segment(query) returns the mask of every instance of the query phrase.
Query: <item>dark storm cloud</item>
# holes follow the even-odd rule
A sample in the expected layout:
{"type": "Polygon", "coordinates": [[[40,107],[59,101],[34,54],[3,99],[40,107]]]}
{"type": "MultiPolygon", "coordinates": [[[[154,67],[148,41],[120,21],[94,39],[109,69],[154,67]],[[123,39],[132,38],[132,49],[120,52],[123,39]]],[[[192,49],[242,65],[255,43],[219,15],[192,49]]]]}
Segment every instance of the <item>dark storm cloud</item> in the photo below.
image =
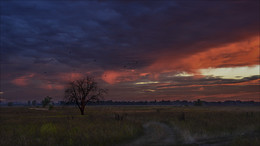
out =
{"type": "Polygon", "coordinates": [[[90,58],[99,61],[101,66],[109,68],[113,67],[117,68],[118,62],[133,60],[139,60],[147,63],[156,56],[150,56],[146,54],[171,51],[187,53],[197,51],[198,47],[192,51],[190,46],[202,41],[206,41],[211,45],[235,40],[242,36],[256,34],[257,26],[259,22],[254,20],[258,17],[257,8],[254,2],[235,2],[231,1],[227,2],[206,2],[202,3],[196,2],[160,2],[156,1],[139,3],[135,2],[90,2],[52,1],[20,2],[4,2],[1,27],[5,30],[2,35],[5,56],[22,55],[35,58],[45,56],[52,56],[62,63],[70,64],[70,60],[75,60],[77,63],[88,62],[90,58]],[[238,35],[238,38],[233,36],[238,35]]]}
{"type": "MultiPolygon", "coordinates": [[[[183,57],[207,49],[208,46],[218,46],[227,43],[241,40],[258,34],[259,24],[259,1],[202,1],[151,1],[147,2],[143,1],[114,1],[110,2],[102,1],[38,1],[1,1],[1,61],[3,72],[2,78],[7,82],[24,75],[34,73],[36,77],[51,81],[61,73],[94,71],[99,77],[106,70],[121,70],[142,69],[148,66],[163,54],[173,55],[177,58],[183,57]],[[50,76],[45,78],[42,76],[50,76]]],[[[3,85],[8,88],[8,84],[3,85]]]]}

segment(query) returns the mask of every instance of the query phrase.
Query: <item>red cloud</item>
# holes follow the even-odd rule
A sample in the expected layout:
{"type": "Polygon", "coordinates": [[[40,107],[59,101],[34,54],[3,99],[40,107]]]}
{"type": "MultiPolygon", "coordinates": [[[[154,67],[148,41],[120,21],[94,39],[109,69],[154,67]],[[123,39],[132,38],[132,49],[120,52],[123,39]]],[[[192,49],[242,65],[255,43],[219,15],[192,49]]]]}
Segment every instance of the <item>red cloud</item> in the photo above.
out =
{"type": "Polygon", "coordinates": [[[109,71],[105,71],[102,76],[102,79],[106,82],[110,84],[113,84],[125,81],[133,81],[137,79],[138,79],[139,75],[135,72],[135,70],[120,71],[116,71],[108,70],[109,71]]]}
{"type": "Polygon", "coordinates": [[[195,77],[201,78],[199,70],[200,69],[210,68],[227,67],[250,66],[259,64],[259,36],[255,36],[257,37],[252,37],[247,40],[226,44],[219,47],[209,48],[205,51],[193,54],[187,56],[183,55],[173,54],[170,57],[171,52],[164,53],[168,55],[161,55],[154,63],[149,66],[145,68],[133,71],[114,71],[110,70],[103,72],[102,79],[109,84],[113,84],[125,81],[132,81],[137,79],[143,76],[147,76],[151,79],[155,79],[158,80],[160,74],[168,72],[183,72],[183,71],[191,73],[195,73],[195,77]]]}
{"type": "Polygon", "coordinates": [[[35,76],[35,75],[36,74],[32,73],[31,74],[19,77],[11,81],[12,83],[18,86],[27,86],[29,83],[29,79],[35,76]]]}
{"type": "Polygon", "coordinates": [[[15,79],[11,81],[14,84],[18,86],[27,86],[29,85],[37,87],[44,89],[51,90],[62,90],[64,87],[64,82],[72,81],[80,78],[83,77],[83,74],[79,73],[62,73],[55,75],[52,77],[46,77],[39,74],[31,73],[32,74],[22,76],[15,79]],[[54,78],[59,80],[55,82],[48,82],[54,78]],[[34,78],[32,82],[32,80],[33,76],[34,78]]]}
{"type": "Polygon", "coordinates": [[[259,64],[259,37],[256,37],[252,38],[247,41],[238,42],[229,44],[221,47],[216,48],[212,48],[204,52],[198,53],[193,55],[186,59],[182,60],[183,65],[184,64],[188,64],[188,66],[192,69],[197,69],[213,67],[213,68],[222,67],[227,67],[248,66],[255,65],[259,64]]]}
{"type": "Polygon", "coordinates": [[[147,71],[160,73],[176,71],[183,71],[197,73],[198,69],[209,68],[227,67],[248,66],[255,65],[259,64],[259,36],[253,37],[245,41],[237,42],[224,45],[220,47],[210,48],[205,51],[194,54],[184,57],[180,58],[180,56],[173,54],[170,58],[168,53],[167,55],[159,57],[160,58],[147,68],[147,71]]]}

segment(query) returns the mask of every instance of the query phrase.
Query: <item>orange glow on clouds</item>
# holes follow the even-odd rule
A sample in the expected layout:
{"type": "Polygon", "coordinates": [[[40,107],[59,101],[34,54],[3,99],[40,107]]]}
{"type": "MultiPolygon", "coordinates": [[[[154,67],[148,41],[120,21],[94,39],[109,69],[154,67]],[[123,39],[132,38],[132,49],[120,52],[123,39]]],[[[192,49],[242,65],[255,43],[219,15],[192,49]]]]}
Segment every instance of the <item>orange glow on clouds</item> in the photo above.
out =
{"type": "Polygon", "coordinates": [[[29,83],[30,78],[34,77],[35,75],[36,74],[32,73],[31,74],[19,77],[11,81],[12,83],[18,86],[27,86],[29,83]]]}
{"type": "Polygon", "coordinates": [[[259,37],[255,37],[247,41],[245,41],[234,43],[228,44],[228,45],[216,48],[213,48],[207,51],[196,54],[193,55],[186,59],[182,60],[182,64],[186,64],[192,69],[197,69],[206,68],[213,67],[211,68],[226,67],[249,66],[260,64],[259,63],[259,37]]]}
{"type": "Polygon", "coordinates": [[[79,73],[63,73],[55,75],[54,77],[59,80],[59,82],[53,83],[47,81],[45,80],[49,78],[47,78],[39,74],[31,73],[31,74],[19,77],[11,81],[14,85],[19,86],[34,86],[42,89],[51,90],[60,90],[64,89],[64,82],[68,82],[71,81],[76,80],[84,76],[83,74],[79,73]]]}
{"type": "Polygon", "coordinates": [[[102,76],[102,79],[106,82],[110,84],[113,84],[121,82],[129,81],[133,81],[137,79],[138,77],[138,76],[135,71],[136,70],[122,71],[117,71],[107,70],[109,71],[105,71],[102,76]]]}
{"type": "Polygon", "coordinates": [[[226,44],[219,47],[210,48],[205,51],[193,54],[182,58],[178,58],[179,56],[178,54],[174,54],[170,57],[166,57],[172,52],[165,53],[168,55],[161,55],[158,60],[157,60],[152,64],[144,69],[132,71],[118,71],[114,70],[114,71],[110,70],[103,72],[102,79],[109,84],[113,84],[121,82],[129,81],[133,81],[139,78],[139,77],[143,77],[147,76],[153,80],[158,80],[161,73],[174,72],[184,72],[191,73],[194,78],[202,78],[203,76],[199,69],[214,68],[222,68],[231,67],[229,68],[237,67],[258,65],[260,60],[259,59],[259,36],[253,37],[247,40],[242,41],[233,43],[226,44]]]}
{"type": "Polygon", "coordinates": [[[176,59],[174,54],[170,57],[162,56],[155,62],[150,66],[146,69],[155,72],[160,72],[160,73],[176,71],[183,71],[191,73],[198,73],[198,69],[210,68],[226,67],[249,66],[255,65],[259,64],[259,36],[257,36],[245,41],[237,42],[224,45],[220,47],[212,48],[209,49],[203,52],[201,52],[185,57],[187,58],[182,58],[176,59]]]}

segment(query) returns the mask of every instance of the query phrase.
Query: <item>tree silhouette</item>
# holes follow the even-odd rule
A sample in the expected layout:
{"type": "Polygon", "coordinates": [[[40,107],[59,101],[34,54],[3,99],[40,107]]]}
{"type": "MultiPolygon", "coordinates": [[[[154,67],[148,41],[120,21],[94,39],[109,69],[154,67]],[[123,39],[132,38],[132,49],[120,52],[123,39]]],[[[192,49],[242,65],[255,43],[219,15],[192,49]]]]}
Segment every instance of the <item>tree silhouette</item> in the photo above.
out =
{"type": "Polygon", "coordinates": [[[33,106],[36,106],[36,102],[37,104],[36,100],[33,100],[32,103],[33,106]]]}
{"type": "Polygon", "coordinates": [[[199,98],[197,101],[195,101],[194,105],[197,106],[202,106],[203,104],[203,100],[202,102],[199,98]]]}
{"type": "Polygon", "coordinates": [[[99,101],[102,97],[103,99],[103,95],[107,93],[107,90],[105,89],[99,88],[97,82],[95,82],[94,78],[88,76],[81,79],[76,80],[69,83],[67,88],[65,90],[65,100],[71,103],[75,103],[79,109],[81,113],[81,115],[84,115],[84,110],[87,103],[92,102],[99,101]]]}
{"type": "Polygon", "coordinates": [[[51,103],[51,100],[52,98],[48,96],[46,97],[42,100],[42,106],[45,107],[51,103]]]}
{"type": "Polygon", "coordinates": [[[29,99],[27,103],[29,107],[30,105],[31,107],[31,101],[29,99]]]}

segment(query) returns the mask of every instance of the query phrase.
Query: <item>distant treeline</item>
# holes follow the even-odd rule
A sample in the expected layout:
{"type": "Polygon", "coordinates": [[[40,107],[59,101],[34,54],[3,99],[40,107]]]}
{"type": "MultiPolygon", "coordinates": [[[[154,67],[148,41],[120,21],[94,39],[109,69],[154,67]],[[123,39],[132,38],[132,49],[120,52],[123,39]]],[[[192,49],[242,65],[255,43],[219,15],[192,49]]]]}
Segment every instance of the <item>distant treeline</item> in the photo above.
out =
{"type": "MultiPolygon", "coordinates": [[[[221,102],[222,101],[215,102],[211,102],[203,101],[198,99],[197,101],[175,100],[177,101],[164,100],[158,101],[114,101],[110,100],[104,101],[95,102],[91,102],[87,105],[164,105],[183,106],[216,106],[235,105],[253,105],[255,106],[260,105],[260,102],[248,101],[242,101],[236,100],[238,101],[233,101],[229,100],[221,102]]],[[[71,103],[65,103],[64,101],[60,101],[59,104],[62,105],[74,105],[71,103]]]]}
{"type": "MultiPolygon", "coordinates": [[[[246,105],[253,106],[260,106],[260,102],[250,101],[239,101],[241,100],[231,101],[232,100],[223,101],[209,102],[198,99],[197,101],[178,100],[174,101],[166,100],[156,101],[115,101],[111,100],[94,102],[89,102],[88,105],[94,105],[92,106],[99,105],[164,105],[183,106],[231,106],[229,105],[235,106],[233,105],[242,106],[248,106],[246,105]]],[[[39,102],[35,103],[35,105],[30,104],[26,103],[18,102],[13,102],[3,103],[3,101],[0,105],[3,106],[39,106],[42,104],[39,102]]],[[[53,102],[53,105],[56,106],[69,106],[74,105],[73,103],[69,103],[64,101],[59,101],[57,102],[53,102]]]]}

